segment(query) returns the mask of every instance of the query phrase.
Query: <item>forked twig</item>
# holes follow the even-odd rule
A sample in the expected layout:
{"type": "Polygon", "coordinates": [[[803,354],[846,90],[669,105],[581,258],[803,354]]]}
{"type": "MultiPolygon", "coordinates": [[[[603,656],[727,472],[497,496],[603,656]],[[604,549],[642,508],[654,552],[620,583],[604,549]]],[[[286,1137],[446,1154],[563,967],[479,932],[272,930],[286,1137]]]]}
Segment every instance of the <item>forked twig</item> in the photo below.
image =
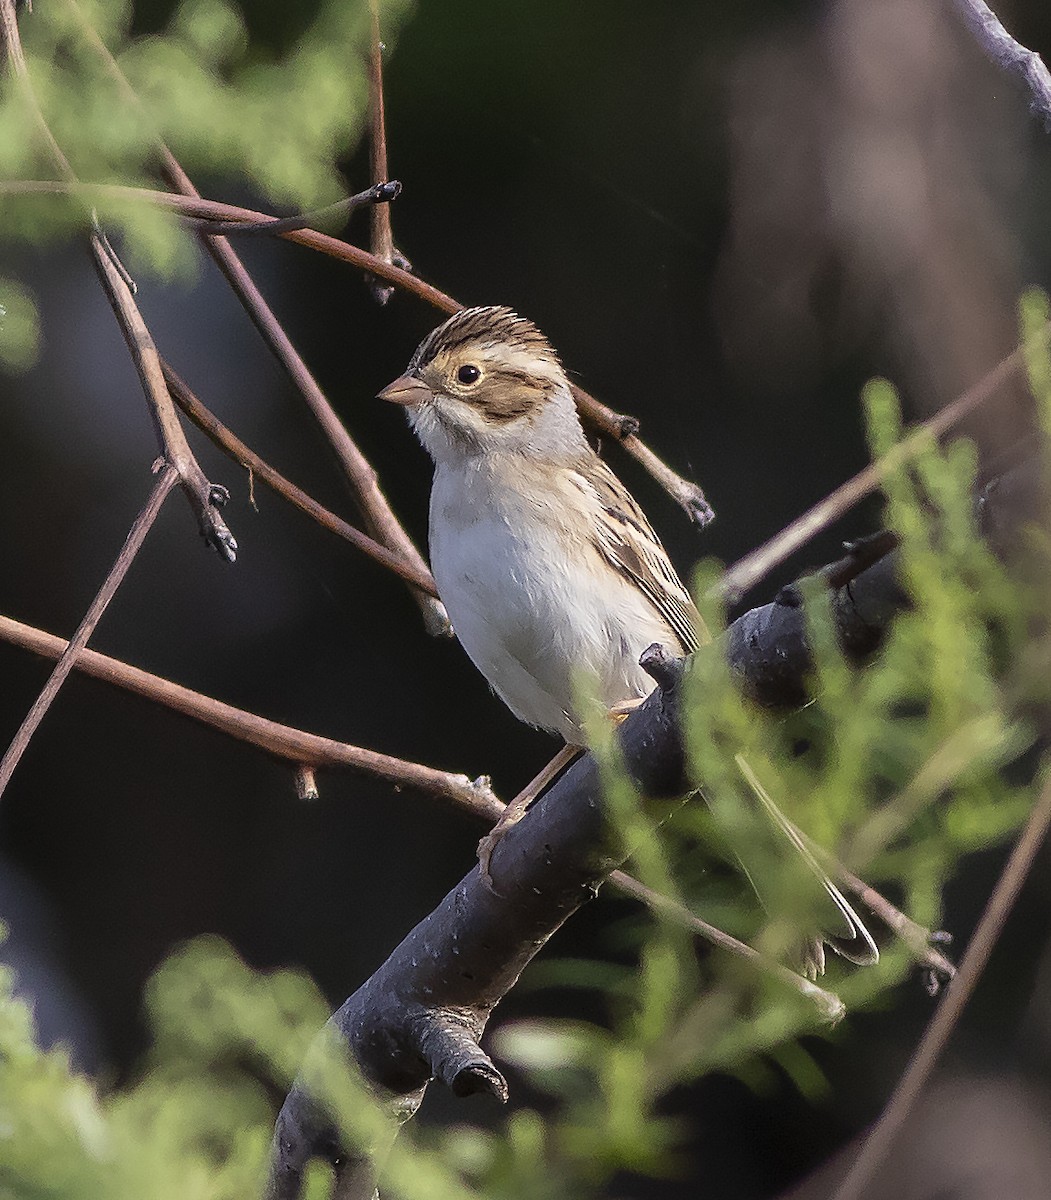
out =
{"type": "Polygon", "coordinates": [[[171,466],[162,461],[158,463],[159,473],[146,504],[136,519],[115,562],[72,637],[59,656],[51,674],[8,747],[0,764],[0,798],[31,739],[90,638],[94,630],[127,573],[172,488],[178,481],[178,475],[171,466]]]}
{"type": "Polygon", "coordinates": [[[177,471],[181,485],[197,516],[201,533],[207,543],[215,548],[226,561],[234,563],[238,544],[218,511],[229,500],[226,489],[208,480],[190,448],[163,376],[159,354],[133,297],[125,275],[110,254],[99,249],[102,240],[96,235],[93,239],[96,265],[103,285],[135,363],[145,393],[149,402],[165,459],[177,471]]]}
{"type": "Polygon", "coordinates": [[[911,1112],[985,968],[992,950],[1051,825],[1051,782],[1050,778],[1044,785],[1022,833],[997,883],[968,945],[955,978],[950,982],[940,1006],[928,1026],[910,1063],[878,1121],[869,1134],[846,1177],[835,1192],[831,1200],[859,1200],[911,1112]]]}
{"type": "Polygon", "coordinates": [[[212,413],[166,361],[161,360],[165,378],[174,401],[210,439],[233,459],[289,502],[311,517],[321,526],[340,536],[415,587],[436,597],[437,592],[432,575],[413,560],[404,558],[334,514],[286,478],[253,451],[212,413]]]}
{"type": "MultiPolygon", "coordinates": [[[[228,561],[233,561],[236,553],[236,542],[217,511],[225,499],[225,491],[209,482],[192,454],[161,376],[157,354],[148,330],[135,303],[129,278],[97,226],[90,235],[90,245],[95,263],[136,365],[144,391],[150,404],[165,460],[178,474],[183,490],[196,514],[202,534],[228,561]]],[[[0,0],[0,45],[48,152],[67,187],[77,187],[77,178],[69,162],[48,126],[34,94],[21,45],[13,0],[0,0]]]]}

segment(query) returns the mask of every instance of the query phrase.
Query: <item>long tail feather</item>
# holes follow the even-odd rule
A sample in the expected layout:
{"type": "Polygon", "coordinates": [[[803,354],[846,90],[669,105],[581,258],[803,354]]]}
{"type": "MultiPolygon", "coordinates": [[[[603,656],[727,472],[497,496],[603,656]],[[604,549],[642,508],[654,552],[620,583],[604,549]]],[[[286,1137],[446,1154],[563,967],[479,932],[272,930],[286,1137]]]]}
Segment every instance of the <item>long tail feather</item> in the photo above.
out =
{"type": "Polygon", "coordinates": [[[827,943],[836,953],[857,965],[874,965],[879,960],[879,952],[869,932],[855,910],[818,862],[803,835],[785,815],[767,791],[746,759],[740,753],[734,757],[738,768],[774,825],[789,843],[803,862],[818,880],[832,901],[843,921],[840,930],[821,930],[817,948],[810,947],[806,956],[808,969],[821,974],[824,964],[820,942],[827,943]]]}

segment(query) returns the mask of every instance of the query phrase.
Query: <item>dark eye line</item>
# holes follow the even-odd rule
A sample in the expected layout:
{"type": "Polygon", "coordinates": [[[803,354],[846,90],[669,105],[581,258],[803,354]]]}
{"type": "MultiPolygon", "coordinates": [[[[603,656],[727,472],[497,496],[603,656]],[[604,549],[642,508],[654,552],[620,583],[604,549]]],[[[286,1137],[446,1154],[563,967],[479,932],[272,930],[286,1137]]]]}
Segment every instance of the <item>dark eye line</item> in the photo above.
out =
{"type": "Polygon", "coordinates": [[[469,385],[477,382],[481,375],[480,369],[475,364],[464,364],[457,370],[457,378],[460,383],[465,385],[469,385]]]}

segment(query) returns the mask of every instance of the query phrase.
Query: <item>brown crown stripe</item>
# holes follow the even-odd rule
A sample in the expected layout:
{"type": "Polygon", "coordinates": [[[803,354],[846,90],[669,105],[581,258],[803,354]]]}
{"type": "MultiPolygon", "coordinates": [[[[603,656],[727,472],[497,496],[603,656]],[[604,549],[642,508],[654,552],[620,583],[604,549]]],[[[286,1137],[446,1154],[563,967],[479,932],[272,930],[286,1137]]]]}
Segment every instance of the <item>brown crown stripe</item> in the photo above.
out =
{"type": "Polygon", "coordinates": [[[438,353],[451,351],[477,338],[485,345],[490,345],[505,342],[522,347],[540,350],[557,362],[557,356],[545,337],[533,323],[505,307],[486,307],[462,310],[432,332],[420,346],[413,365],[418,368],[432,361],[438,353]]]}

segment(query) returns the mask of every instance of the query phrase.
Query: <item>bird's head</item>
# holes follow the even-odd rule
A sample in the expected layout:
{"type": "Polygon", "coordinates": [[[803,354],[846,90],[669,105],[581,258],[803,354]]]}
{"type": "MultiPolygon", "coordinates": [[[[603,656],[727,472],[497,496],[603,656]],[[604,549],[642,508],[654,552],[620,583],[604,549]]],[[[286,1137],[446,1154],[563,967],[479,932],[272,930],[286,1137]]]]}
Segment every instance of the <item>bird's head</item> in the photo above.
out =
{"type": "Polygon", "coordinates": [[[404,405],[418,436],[436,461],[488,452],[522,453],[550,456],[579,452],[583,438],[566,375],[552,346],[534,324],[504,306],[462,309],[429,334],[418,347],[405,373],[380,392],[379,398],[404,405]]]}

